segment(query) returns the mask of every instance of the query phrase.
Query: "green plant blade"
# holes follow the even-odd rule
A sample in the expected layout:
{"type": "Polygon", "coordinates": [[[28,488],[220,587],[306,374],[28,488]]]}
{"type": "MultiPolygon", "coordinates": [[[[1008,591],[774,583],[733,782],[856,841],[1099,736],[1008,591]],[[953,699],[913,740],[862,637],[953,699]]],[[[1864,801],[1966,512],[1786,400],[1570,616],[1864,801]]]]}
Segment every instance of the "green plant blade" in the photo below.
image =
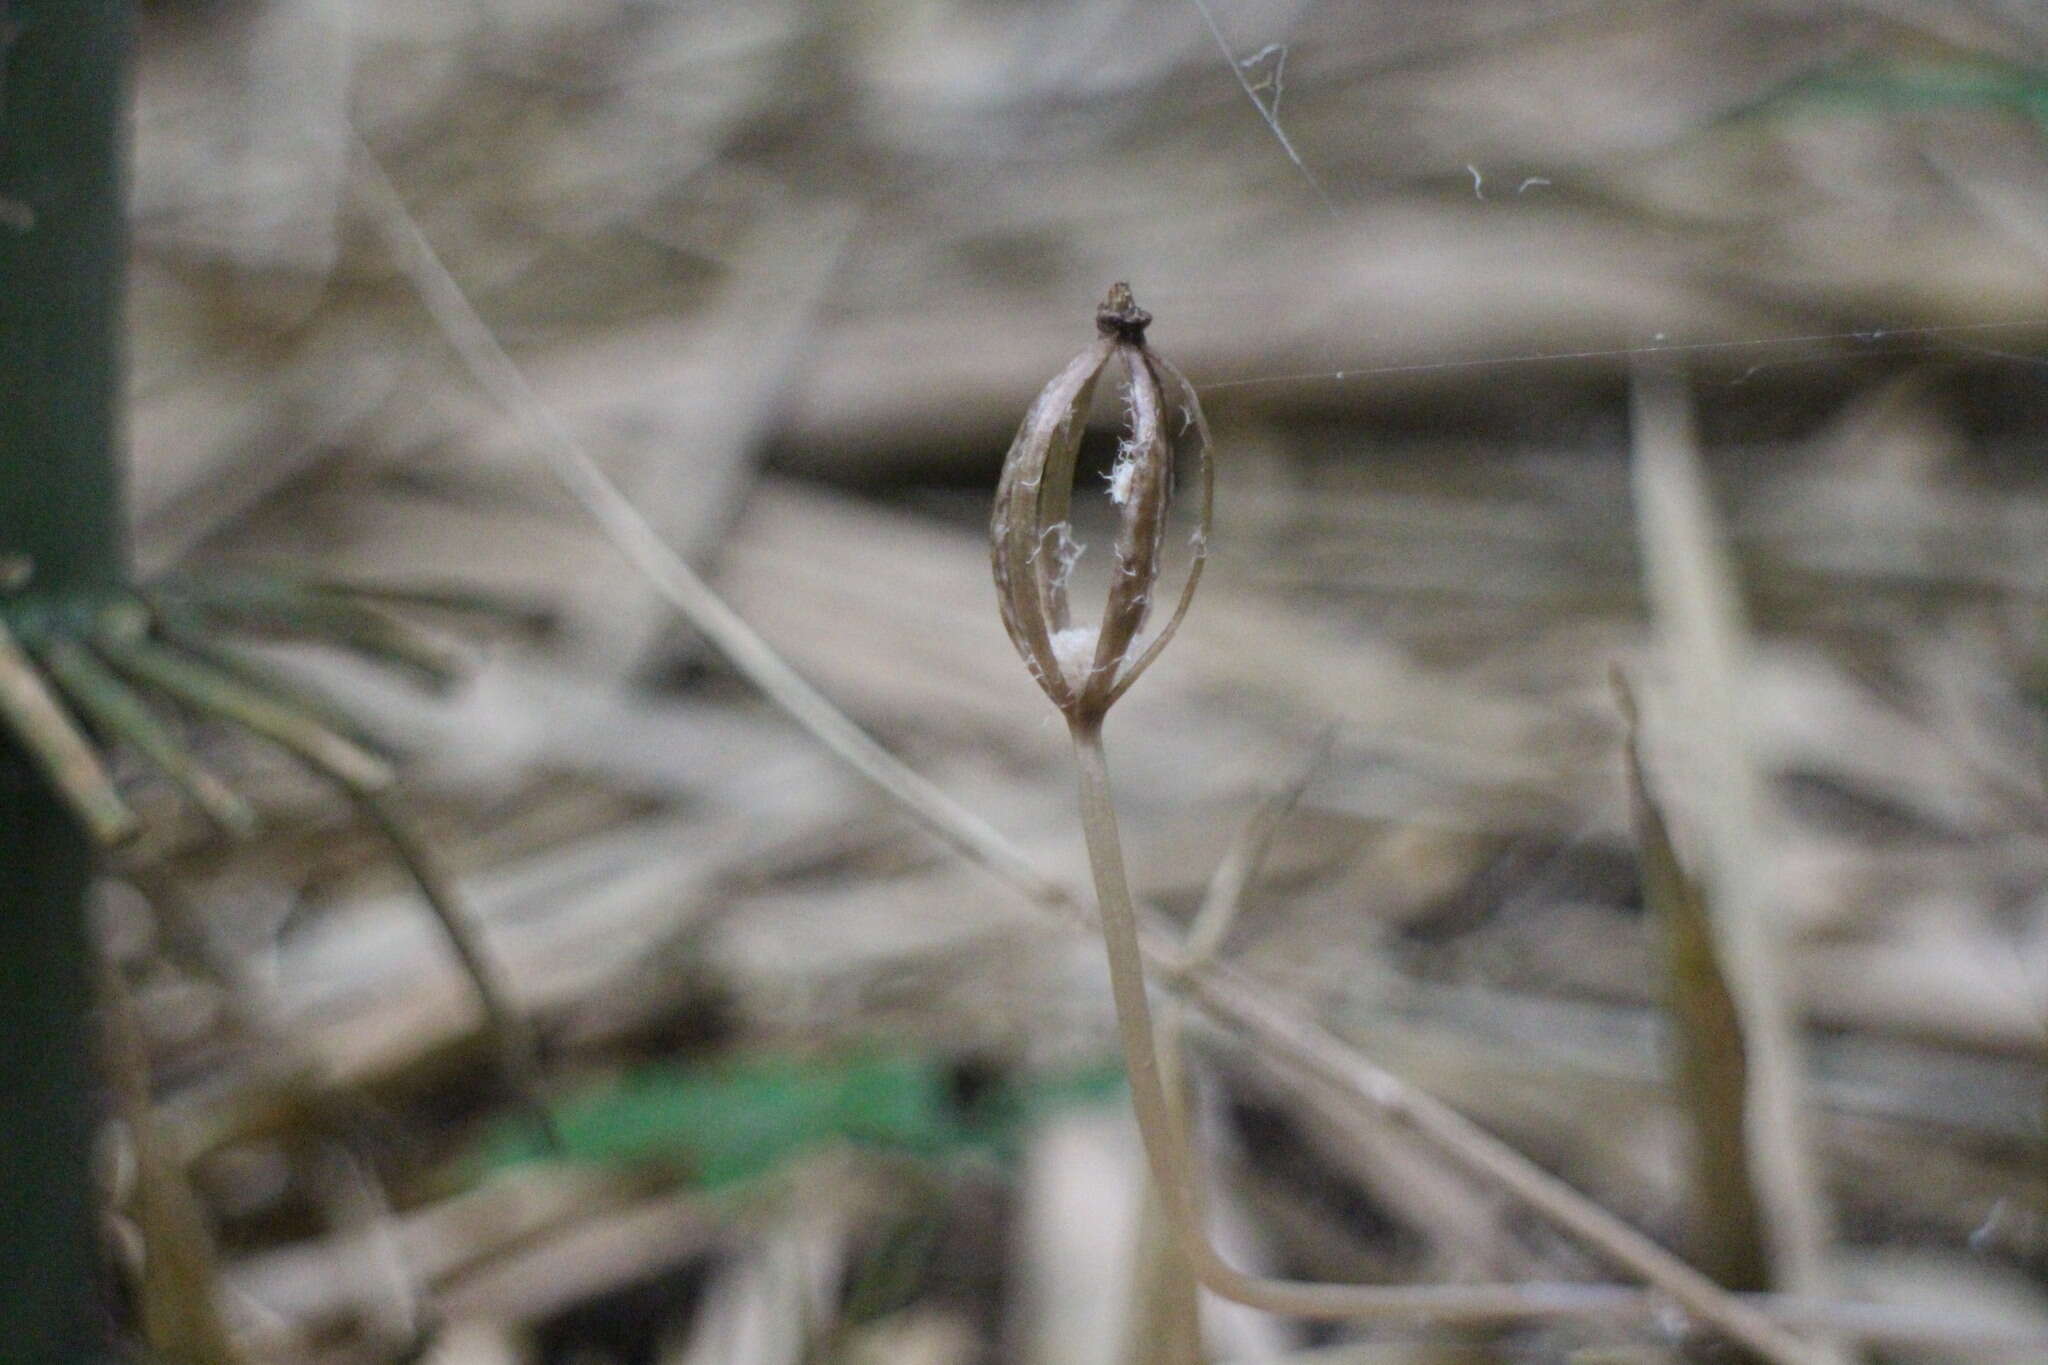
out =
{"type": "Polygon", "coordinates": [[[187,794],[195,806],[232,838],[248,837],[258,820],[251,805],[206,767],[150,709],[144,700],[85,648],[66,638],[51,638],[36,650],[47,670],[87,719],[108,737],[127,743],[158,767],[187,794]]]}
{"type": "Polygon", "coordinates": [[[0,720],[25,750],[94,841],[104,847],[116,847],[133,838],[140,828],[136,818],[115,788],[97,751],[77,726],[5,623],[0,621],[0,720]]]}

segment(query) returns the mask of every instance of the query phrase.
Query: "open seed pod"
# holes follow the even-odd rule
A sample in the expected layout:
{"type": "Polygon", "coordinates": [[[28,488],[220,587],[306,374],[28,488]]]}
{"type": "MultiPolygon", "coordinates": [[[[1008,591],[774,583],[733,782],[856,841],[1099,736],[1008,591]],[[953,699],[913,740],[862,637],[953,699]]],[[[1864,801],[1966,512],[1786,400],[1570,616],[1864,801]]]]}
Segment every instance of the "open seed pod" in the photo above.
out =
{"type": "Polygon", "coordinates": [[[1113,285],[1096,313],[1098,338],[1055,375],[1031,406],[1005,459],[991,521],[992,564],[1003,622],[1018,651],[1053,703],[1076,725],[1096,725],[1169,641],[1192,599],[1206,557],[1213,484],[1208,431],[1193,389],[1175,367],[1148,347],[1145,332],[1152,316],[1137,306],[1126,284],[1113,285]],[[1072,504],[1077,461],[1088,413],[1099,380],[1114,359],[1124,367],[1126,429],[1121,438],[1106,490],[1117,515],[1110,584],[1100,618],[1092,624],[1075,620],[1069,600],[1069,580],[1081,549],[1072,531],[1072,504]],[[1176,467],[1192,460],[1198,501],[1190,566],[1171,613],[1149,640],[1142,637],[1162,574],[1176,467]]]}

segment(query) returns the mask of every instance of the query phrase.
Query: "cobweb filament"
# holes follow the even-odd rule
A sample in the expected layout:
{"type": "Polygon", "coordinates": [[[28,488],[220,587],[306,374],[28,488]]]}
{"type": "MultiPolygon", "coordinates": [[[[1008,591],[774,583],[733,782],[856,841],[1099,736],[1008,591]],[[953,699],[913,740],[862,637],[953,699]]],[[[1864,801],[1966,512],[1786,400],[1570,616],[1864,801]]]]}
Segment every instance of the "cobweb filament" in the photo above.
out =
{"type": "MultiPolygon", "coordinates": [[[[1871,345],[1887,342],[1921,340],[1933,343],[1928,349],[1944,349],[2046,367],[2048,358],[1966,344],[1951,339],[1963,335],[2048,328],[2048,317],[1990,322],[1900,327],[1865,328],[1831,332],[1687,342],[1661,342],[1632,346],[1547,352],[1531,352],[1450,360],[1407,362],[1369,367],[1287,372],[1214,381],[1198,386],[1203,393],[1266,385],[1324,380],[1342,382],[1375,377],[1477,371],[1495,367],[1525,366],[1595,360],[1625,360],[1648,357],[1721,354],[1750,349],[1849,342],[1871,345]]],[[[1768,362],[1749,368],[1752,374],[1772,364],[1793,362],[1768,362]]],[[[1883,355],[1912,354],[1917,352],[1885,351],[1883,355]]],[[[1842,360],[1855,357],[1829,356],[1822,359],[1842,360]]]]}
{"type": "Polygon", "coordinates": [[[1309,168],[1279,120],[1278,107],[1282,91],[1281,76],[1287,50],[1284,45],[1270,44],[1248,58],[1240,60],[1225,37],[1206,0],[1192,0],[1236,81],[1288,158],[1333,218],[1341,219],[1342,215],[1320,180],[1309,168]],[[1247,66],[1257,64],[1268,55],[1278,52],[1278,59],[1267,76],[1255,84],[1246,73],[1247,66]],[[1270,90],[1270,99],[1261,98],[1261,90],[1270,90]]]}

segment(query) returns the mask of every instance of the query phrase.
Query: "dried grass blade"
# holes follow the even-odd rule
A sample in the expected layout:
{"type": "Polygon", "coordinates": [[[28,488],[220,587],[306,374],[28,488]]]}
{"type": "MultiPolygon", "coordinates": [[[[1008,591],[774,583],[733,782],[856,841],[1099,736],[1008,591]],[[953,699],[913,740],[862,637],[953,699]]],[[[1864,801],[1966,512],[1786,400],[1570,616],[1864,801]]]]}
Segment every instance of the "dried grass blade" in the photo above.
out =
{"type": "Polygon", "coordinates": [[[1632,390],[1635,502],[1648,589],[1694,766],[1714,931],[1749,1047],[1750,1149],[1778,1286],[1795,1295],[1822,1297],[1831,1291],[1826,1259],[1830,1233],[1811,1153],[1797,1016],[1781,969],[1789,945],[1773,912],[1772,845],[1766,834],[1757,769],[1742,707],[1740,675],[1748,637],[1744,612],[1710,504],[1687,393],[1676,376],[1638,371],[1632,390]]]}
{"type": "Polygon", "coordinates": [[[1727,1289],[1762,1291],[1770,1287],[1769,1258],[1750,1167],[1746,1135],[1748,1066],[1742,1024],[1722,968],[1705,893],[1680,863],[1663,812],[1649,790],[1641,754],[1638,710],[1626,679],[1617,671],[1613,679],[1624,720],[1625,768],[1645,901],[1657,926],[1678,1101],[1690,1132],[1692,1147],[1693,1262],[1727,1289]]]}

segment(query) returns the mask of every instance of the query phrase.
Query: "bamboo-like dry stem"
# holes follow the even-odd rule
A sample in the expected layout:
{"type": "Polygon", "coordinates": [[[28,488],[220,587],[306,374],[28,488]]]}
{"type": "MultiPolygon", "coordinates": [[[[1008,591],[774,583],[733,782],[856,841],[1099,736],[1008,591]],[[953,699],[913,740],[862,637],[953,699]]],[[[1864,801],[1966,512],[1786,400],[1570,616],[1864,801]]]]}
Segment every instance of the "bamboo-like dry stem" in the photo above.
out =
{"type": "MultiPolygon", "coordinates": [[[[0,613],[17,622],[32,614],[62,615],[120,589],[127,579],[122,308],[128,252],[126,199],[134,13],[133,0],[10,0],[0,21],[0,186],[9,226],[0,233],[0,570],[8,591],[0,613]]],[[[91,1158],[98,1086],[89,1050],[92,943],[86,903],[95,849],[125,840],[136,826],[88,749],[81,762],[73,729],[11,648],[0,690],[18,705],[0,714],[0,724],[20,722],[25,701],[30,730],[0,745],[0,1206],[0,1338],[7,1360],[76,1362],[97,1358],[107,1345],[105,1304],[95,1289],[96,1225],[91,1158]],[[52,760],[86,787],[41,775],[52,760]]]]}
{"type": "Polygon", "coordinates": [[[1640,715],[1627,677],[1616,667],[1611,676],[1623,722],[1623,757],[1645,904],[1657,926],[1675,1097],[1690,1133],[1692,1234],[1689,1246],[1696,1263],[1730,1289],[1769,1289],[1769,1260],[1756,1193],[1747,1161],[1747,1051],[1745,1037],[1714,942],[1710,908],[1699,884],[1681,865],[1661,806],[1652,795],[1642,751],[1640,715]]]}
{"type": "Polygon", "coordinates": [[[1631,392],[1634,488],[1647,587],[1665,644],[1674,657],[1673,679],[1688,722],[1697,731],[1694,749],[1706,850],[1705,881],[1712,900],[1714,937],[1747,1048],[1748,1164],[1764,1212],[1776,1286],[1807,1297],[1827,1294],[1831,1280],[1828,1252],[1832,1232],[1811,1141],[1800,1019],[1786,972],[1784,932],[1762,812],[1764,801],[1741,695],[1747,626],[1738,586],[1721,546],[1704,480],[1689,396],[1678,377],[1637,370],[1631,392]]]}

